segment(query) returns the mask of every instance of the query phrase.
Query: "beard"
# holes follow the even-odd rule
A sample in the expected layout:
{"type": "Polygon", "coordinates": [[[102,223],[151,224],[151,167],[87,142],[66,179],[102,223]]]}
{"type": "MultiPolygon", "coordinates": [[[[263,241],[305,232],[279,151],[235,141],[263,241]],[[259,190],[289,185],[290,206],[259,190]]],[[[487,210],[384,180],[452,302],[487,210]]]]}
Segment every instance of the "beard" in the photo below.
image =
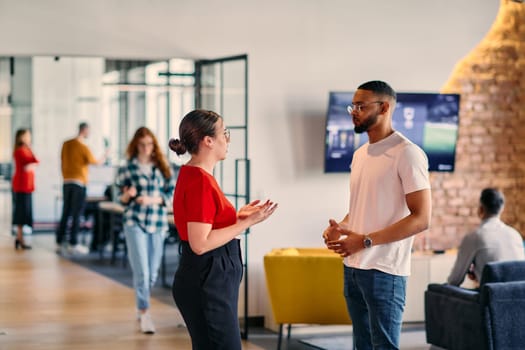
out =
{"type": "Polygon", "coordinates": [[[379,115],[379,113],[375,113],[375,114],[370,116],[366,119],[359,125],[354,126],[354,132],[359,134],[362,133],[367,132],[370,127],[376,123],[379,115]]]}

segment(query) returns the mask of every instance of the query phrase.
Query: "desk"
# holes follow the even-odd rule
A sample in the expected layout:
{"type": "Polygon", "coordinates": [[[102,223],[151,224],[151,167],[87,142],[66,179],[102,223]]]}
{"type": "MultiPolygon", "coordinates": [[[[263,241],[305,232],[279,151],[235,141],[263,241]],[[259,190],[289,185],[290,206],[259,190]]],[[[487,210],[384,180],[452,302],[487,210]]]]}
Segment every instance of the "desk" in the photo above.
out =
{"type": "MultiPolygon", "coordinates": [[[[56,184],[54,187],[57,191],[57,192],[54,198],[54,220],[58,225],[61,219],[63,208],[59,212],[59,203],[63,201],[62,187],[60,185],[60,189],[56,184]]],[[[108,197],[104,196],[96,195],[92,195],[86,194],[85,206],[82,214],[85,215],[85,211],[91,209],[91,207],[94,207],[95,211],[99,202],[108,200],[108,197]]]]}
{"type": "MultiPolygon", "coordinates": [[[[104,246],[105,242],[104,237],[104,215],[109,216],[109,224],[107,228],[109,232],[109,240],[112,244],[112,248],[111,263],[114,264],[116,259],[116,253],[118,246],[119,234],[122,221],[122,214],[124,213],[125,207],[119,203],[107,201],[98,202],[98,214],[99,238],[97,243],[101,259],[103,258],[104,246]]],[[[161,276],[161,282],[164,287],[172,287],[167,283],[166,270],[166,244],[175,244],[178,250],[180,240],[174,222],[173,214],[170,210],[168,213],[168,219],[169,231],[163,246],[163,252],[160,270],[161,276]]]]}
{"type": "MultiPolygon", "coordinates": [[[[90,251],[98,250],[97,245],[99,241],[100,231],[99,232],[100,225],[96,223],[101,218],[98,213],[99,203],[103,201],[107,201],[109,197],[97,195],[87,195],[85,199],[84,205],[80,213],[79,220],[79,239],[83,245],[88,245],[86,238],[86,233],[90,232],[92,240],[89,245],[90,251]],[[90,215],[92,216],[94,222],[92,227],[88,224],[90,215]]],[[[62,219],[63,209],[63,206],[59,212],[60,202],[63,202],[63,198],[62,187],[59,192],[58,184],[53,187],[58,190],[54,198],[54,221],[57,228],[58,228],[62,219]]],[[[69,223],[66,227],[66,232],[69,232],[69,223]]],[[[71,212],[69,216],[71,218],[71,212]]]]}
{"type": "Polygon", "coordinates": [[[104,234],[104,214],[108,215],[109,219],[109,224],[108,228],[109,234],[109,240],[112,244],[112,248],[111,263],[114,264],[116,257],[116,251],[118,246],[119,232],[117,232],[117,222],[120,226],[122,223],[122,215],[124,212],[124,208],[121,204],[109,201],[103,201],[98,203],[98,231],[97,248],[99,252],[101,260],[103,257],[105,243],[104,234]]]}
{"type": "MultiPolygon", "coordinates": [[[[180,255],[180,240],[178,232],[174,223],[173,213],[169,211],[168,215],[168,219],[169,231],[167,236],[164,242],[162,260],[160,269],[162,286],[166,288],[171,288],[171,284],[168,283],[166,276],[167,271],[166,264],[166,246],[169,244],[174,244],[178,254],[180,255]]],[[[178,259],[177,262],[178,265],[178,259]]]]}

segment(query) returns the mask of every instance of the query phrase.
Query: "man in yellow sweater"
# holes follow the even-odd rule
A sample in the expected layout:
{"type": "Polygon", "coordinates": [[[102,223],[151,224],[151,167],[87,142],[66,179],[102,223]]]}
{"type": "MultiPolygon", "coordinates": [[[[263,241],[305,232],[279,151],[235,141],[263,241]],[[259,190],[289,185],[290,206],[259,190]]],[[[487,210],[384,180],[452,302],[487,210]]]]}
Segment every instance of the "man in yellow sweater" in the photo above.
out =
{"type": "Polygon", "coordinates": [[[91,164],[101,164],[104,160],[96,160],[88,147],[84,144],[84,140],[89,136],[89,127],[87,123],[80,123],[78,134],[75,138],[65,141],[63,144],[61,152],[61,165],[63,180],[63,207],[61,219],[56,233],[57,253],[62,253],[65,247],[68,253],[75,254],[87,254],[89,251],[88,247],[78,244],[77,238],[79,229],[79,220],[85,205],[86,195],[86,187],[88,180],[88,166],[91,164]],[[70,231],[68,244],[65,242],[67,225],[69,217],[73,218],[70,231]]]}

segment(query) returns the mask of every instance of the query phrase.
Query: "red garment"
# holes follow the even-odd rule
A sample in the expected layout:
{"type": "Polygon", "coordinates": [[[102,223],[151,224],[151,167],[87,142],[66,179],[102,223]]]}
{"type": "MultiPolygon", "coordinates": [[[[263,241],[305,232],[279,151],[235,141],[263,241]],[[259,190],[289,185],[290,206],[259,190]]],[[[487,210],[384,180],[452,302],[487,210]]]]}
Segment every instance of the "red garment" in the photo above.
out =
{"type": "Polygon", "coordinates": [[[35,190],[34,179],[34,170],[24,170],[25,166],[32,163],[38,163],[38,161],[29,147],[22,145],[24,146],[17,147],[13,153],[13,156],[15,164],[15,171],[12,180],[12,186],[13,192],[22,193],[31,193],[35,190]]]}
{"type": "Polygon", "coordinates": [[[175,189],[173,202],[174,220],[181,240],[188,241],[188,235],[187,222],[199,222],[212,224],[212,229],[218,229],[233,225],[237,220],[236,210],[231,203],[225,196],[213,176],[209,174],[199,167],[189,166],[182,166],[179,173],[175,189]]]}

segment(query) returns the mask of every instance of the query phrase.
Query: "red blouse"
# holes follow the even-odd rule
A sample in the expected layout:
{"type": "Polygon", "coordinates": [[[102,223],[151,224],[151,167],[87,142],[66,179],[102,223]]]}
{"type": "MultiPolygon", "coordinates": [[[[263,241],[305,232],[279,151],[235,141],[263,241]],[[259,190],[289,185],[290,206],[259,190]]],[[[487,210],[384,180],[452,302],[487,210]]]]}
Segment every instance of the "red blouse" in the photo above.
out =
{"type": "Polygon", "coordinates": [[[39,162],[34,155],[29,147],[25,146],[21,146],[16,148],[13,154],[15,165],[15,171],[12,180],[12,186],[13,192],[20,193],[31,193],[35,190],[34,181],[34,170],[25,170],[24,167],[29,164],[39,162]]]}
{"type": "Polygon", "coordinates": [[[225,196],[216,181],[214,177],[199,167],[189,166],[186,165],[181,167],[176,184],[173,201],[174,220],[181,240],[188,241],[188,222],[199,222],[212,224],[212,229],[218,229],[233,225],[237,220],[236,210],[231,203],[225,196]]]}

